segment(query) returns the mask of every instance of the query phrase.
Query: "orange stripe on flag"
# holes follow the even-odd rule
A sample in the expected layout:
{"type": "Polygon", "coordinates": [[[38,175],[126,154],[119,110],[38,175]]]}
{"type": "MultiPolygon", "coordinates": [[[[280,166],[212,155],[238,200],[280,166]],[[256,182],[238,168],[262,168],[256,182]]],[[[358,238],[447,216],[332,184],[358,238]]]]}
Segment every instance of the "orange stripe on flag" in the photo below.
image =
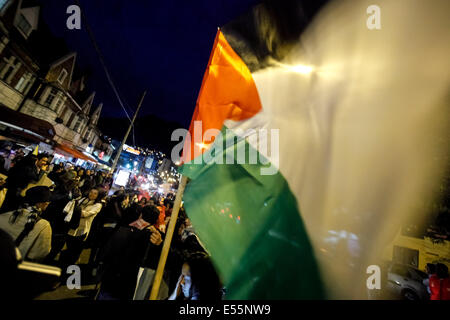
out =
{"type": "Polygon", "coordinates": [[[218,29],[214,44],[204,76],[189,130],[192,139],[185,141],[183,152],[183,163],[193,160],[195,154],[201,155],[214,140],[203,141],[203,135],[206,130],[211,129],[221,129],[226,119],[238,121],[250,118],[259,112],[262,108],[257,89],[250,71],[244,62],[232,48],[227,41],[222,32],[218,29]],[[195,139],[194,134],[194,121],[202,121],[201,138],[195,139]],[[198,149],[196,154],[194,147],[198,149]]]}

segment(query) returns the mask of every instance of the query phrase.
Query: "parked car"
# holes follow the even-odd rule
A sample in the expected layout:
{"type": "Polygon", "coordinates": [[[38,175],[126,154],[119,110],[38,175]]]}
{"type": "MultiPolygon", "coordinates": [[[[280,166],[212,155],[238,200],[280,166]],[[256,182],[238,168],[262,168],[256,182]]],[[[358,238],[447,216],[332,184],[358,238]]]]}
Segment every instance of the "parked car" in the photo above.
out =
{"type": "Polygon", "coordinates": [[[424,272],[417,269],[412,266],[395,263],[393,263],[388,266],[387,275],[387,286],[388,290],[397,295],[403,299],[408,300],[429,300],[429,295],[426,287],[423,283],[423,280],[427,279],[428,275],[424,272]]]}

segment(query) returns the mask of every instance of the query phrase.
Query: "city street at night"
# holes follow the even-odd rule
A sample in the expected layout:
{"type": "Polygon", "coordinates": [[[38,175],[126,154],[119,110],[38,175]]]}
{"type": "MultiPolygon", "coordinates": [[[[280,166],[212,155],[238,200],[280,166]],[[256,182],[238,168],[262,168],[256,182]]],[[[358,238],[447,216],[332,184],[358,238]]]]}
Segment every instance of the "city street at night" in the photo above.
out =
{"type": "Polygon", "coordinates": [[[102,301],[109,301],[110,311],[122,302],[153,316],[160,313],[168,319],[245,317],[248,318],[282,319],[282,311],[299,316],[299,309],[328,310],[341,307],[349,314],[354,304],[371,311],[384,312],[383,301],[405,317],[420,304],[404,304],[404,301],[450,300],[450,0],[217,0],[210,1],[0,0],[0,303],[20,302],[22,310],[28,302],[61,316],[67,313],[92,315],[87,309],[66,307],[61,315],[51,308],[64,302],[103,307],[102,301]],[[365,308],[363,301],[377,300],[365,308]]]}

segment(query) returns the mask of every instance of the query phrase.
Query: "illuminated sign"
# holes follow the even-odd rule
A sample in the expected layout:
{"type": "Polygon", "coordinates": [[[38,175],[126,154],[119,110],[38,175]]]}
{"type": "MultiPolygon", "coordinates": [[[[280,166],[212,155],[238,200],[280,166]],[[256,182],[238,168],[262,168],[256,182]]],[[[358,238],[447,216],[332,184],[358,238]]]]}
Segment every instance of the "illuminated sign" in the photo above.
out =
{"type": "Polygon", "coordinates": [[[149,157],[146,159],[145,166],[147,169],[151,169],[153,162],[153,158],[149,157]]]}
{"type": "Polygon", "coordinates": [[[125,186],[127,185],[130,174],[130,171],[120,170],[115,179],[115,182],[113,182],[117,185],[126,187],[125,186]]]}
{"type": "Polygon", "coordinates": [[[140,151],[137,150],[125,144],[123,146],[123,150],[130,153],[137,155],[140,155],[140,151]]]}

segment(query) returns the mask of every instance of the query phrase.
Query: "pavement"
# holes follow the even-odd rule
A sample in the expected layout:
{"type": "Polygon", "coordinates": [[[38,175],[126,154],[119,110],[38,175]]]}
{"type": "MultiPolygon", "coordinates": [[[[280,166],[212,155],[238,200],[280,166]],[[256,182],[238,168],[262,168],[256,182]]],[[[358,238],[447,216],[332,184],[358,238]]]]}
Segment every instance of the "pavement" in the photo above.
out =
{"type": "MultiPolygon", "coordinates": [[[[96,284],[91,276],[91,271],[89,267],[88,269],[87,263],[89,259],[91,249],[84,249],[77,263],[80,268],[81,272],[81,289],[69,289],[66,283],[61,283],[57,288],[53,290],[51,289],[40,294],[33,300],[93,300],[97,292],[96,288],[96,284]]],[[[63,273],[66,273],[66,270],[62,270],[63,273]]]]}

